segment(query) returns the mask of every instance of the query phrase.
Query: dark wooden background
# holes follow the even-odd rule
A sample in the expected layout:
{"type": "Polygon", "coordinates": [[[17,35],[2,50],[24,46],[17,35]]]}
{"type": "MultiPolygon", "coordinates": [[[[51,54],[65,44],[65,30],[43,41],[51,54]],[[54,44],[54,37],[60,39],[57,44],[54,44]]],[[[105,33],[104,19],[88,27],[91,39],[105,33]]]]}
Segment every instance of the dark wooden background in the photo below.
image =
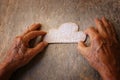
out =
{"type": "MultiPolygon", "coordinates": [[[[96,17],[100,18],[103,16],[107,17],[109,20],[113,22],[118,33],[119,35],[120,33],[120,0],[0,0],[0,55],[1,55],[0,60],[1,62],[3,58],[4,60],[6,49],[7,51],[9,47],[15,36],[21,34],[27,27],[33,23],[40,23],[43,25],[42,30],[48,31],[48,30],[52,28],[56,28],[63,23],[68,22],[73,22],[78,24],[80,30],[83,30],[90,26],[95,25],[94,22],[94,18],[96,17]]],[[[90,67],[87,61],[78,53],[77,48],[77,44],[50,44],[46,49],[46,50],[36,56],[29,64],[22,68],[16,71],[12,76],[11,80],[101,80],[101,79],[99,75],[94,69],[90,67]]]]}

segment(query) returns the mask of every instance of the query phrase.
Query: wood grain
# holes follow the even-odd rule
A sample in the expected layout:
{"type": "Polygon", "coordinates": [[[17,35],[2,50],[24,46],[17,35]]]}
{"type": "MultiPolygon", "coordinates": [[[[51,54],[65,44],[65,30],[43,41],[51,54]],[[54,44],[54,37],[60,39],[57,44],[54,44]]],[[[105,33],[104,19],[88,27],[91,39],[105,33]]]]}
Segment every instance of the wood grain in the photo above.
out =
{"type": "MultiPolygon", "coordinates": [[[[99,17],[106,16],[109,20],[113,22],[118,33],[119,35],[120,33],[120,5],[120,1],[118,0],[0,0],[0,51],[0,60],[1,62],[3,58],[4,60],[5,53],[8,49],[13,40],[13,38],[17,35],[21,34],[27,27],[33,23],[40,23],[44,26],[42,26],[42,30],[46,30],[47,31],[52,28],[56,28],[60,26],[60,24],[67,22],[73,22],[78,24],[80,30],[83,30],[92,25],[94,26],[94,19],[95,17],[99,17]]],[[[90,67],[87,61],[80,55],[79,54],[77,50],[77,44],[50,44],[46,49],[46,50],[41,53],[34,58],[29,64],[15,72],[12,77],[11,80],[99,80],[101,79],[99,75],[94,69],[90,67]]],[[[120,37],[118,34],[119,38],[120,38],[120,37]]]]}

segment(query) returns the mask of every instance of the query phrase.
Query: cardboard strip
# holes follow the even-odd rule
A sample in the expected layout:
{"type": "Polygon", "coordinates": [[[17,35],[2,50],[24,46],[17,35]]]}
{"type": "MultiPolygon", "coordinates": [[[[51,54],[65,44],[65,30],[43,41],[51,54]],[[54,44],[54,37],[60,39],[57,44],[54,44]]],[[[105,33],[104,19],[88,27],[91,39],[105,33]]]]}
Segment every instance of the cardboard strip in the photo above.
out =
{"type": "Polygon", "coordinates": [[[44,41],[47,41],[49,43],[78,43],[80,41],[85,41],[86,37],[86,36],[82,31],[78,31],[78,25],[74,23],[70,22],[69,23],[65,23],[61,25],[58,29],[53,29],[49,30],[49,31],[46,35],[44,39],[44,41]]]}

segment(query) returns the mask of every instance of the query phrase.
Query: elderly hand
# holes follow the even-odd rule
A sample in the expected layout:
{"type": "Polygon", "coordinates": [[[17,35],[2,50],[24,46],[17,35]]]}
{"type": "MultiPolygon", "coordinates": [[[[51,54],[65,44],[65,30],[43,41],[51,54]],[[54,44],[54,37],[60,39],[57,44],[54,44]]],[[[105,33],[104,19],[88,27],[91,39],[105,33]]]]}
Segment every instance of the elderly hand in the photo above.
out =
{"type": "Polygon", "coordinates": [[[13,44],[10,49],[6,54],[6,56],[4,60],[0,63],[0,80],[8,80],[5,78],[7,75],[7,73],[9,77],[10,76],[9,73],[11,73],[17,69],[25,65],[36,55],[44,49],[47,45],[47,43],[42,41],[43,42],[41,42],[32,48],[31,49],[29,44],[30,40],[35,38],[39,36],[43,36],[42,37],[47,33],[43,31],[39,31],[38,29],[42,26],[39,24],[33,24],[23,35],[16,37],[13,44]]]}
{"type": "Polygon", "coordinates": [[[85,30],[85,34],[87,34],[90,38],[90,44],[91,42],[90,46],[87,46],[84,42],[80,42],[78,45],[78,48],[81,54],[87,59],[91,66],[97,70],[100,74],[102,76],[103,80],[120,80],[120,44],[117,38],[117,36],[114,28],[112,24],[107,20],[103,17],[101,20],[97,19],[95,20],[96,26],[96,28],[92,27],[85,30]]]}

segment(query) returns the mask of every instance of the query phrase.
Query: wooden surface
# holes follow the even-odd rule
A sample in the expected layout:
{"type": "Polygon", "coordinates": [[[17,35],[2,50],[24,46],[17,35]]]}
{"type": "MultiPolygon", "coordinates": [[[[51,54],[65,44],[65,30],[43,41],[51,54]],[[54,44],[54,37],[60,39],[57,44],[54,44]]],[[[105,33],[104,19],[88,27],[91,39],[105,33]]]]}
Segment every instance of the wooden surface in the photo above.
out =
{"type": "MultiPolygon", "coordinates": [[[[78,24],[80,30],[83,30],[92,25],[94,25],[93,20],[96,17],[107,16],[105,17],[109,18],[113,23],[119,35],[120,33],[120,0],[0,0],[0,55],[1,53],[0,61],[4,58],[6,50],[8,49],[13,39],[16,35],[18,35],[24,31],[27,27],[33,23],[40,23],[43,25],[42,29],[47,31],[52,28],[54,27],[55,28],[59,27],[60,24],[67,22],[73,22],[78,24]]],[[[11,80],[100,80],[100,76],[99,75],[94,69],[90,67],[87,61],[80,55],[79,54],[77,50],[77,44],[50,44],[46,49],[46,50],[41,53],[34,58],[29,64],[15,72],[12,77],[11,80]]]]}

